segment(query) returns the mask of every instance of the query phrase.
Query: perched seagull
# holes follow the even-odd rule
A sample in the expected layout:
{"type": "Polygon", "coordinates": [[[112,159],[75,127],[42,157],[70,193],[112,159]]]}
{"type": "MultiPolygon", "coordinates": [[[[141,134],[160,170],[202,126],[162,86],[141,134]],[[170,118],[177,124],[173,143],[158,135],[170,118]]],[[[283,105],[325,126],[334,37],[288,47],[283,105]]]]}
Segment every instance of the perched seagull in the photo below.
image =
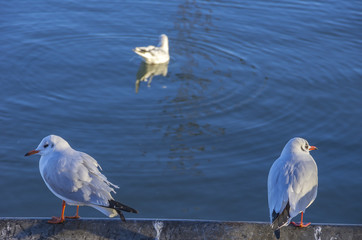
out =
{"type": "Polygon", "coordinates": [[[98,210],[109,217],[113,217],[119,215],[122,220],[126,221],[121,211],[138,213],[138,211],[119,202],[115,201],[111,195],[111,191],[115,193],[114,189],[119,187],[109,182],[105,176],[100,172],[101,168],[95,159],[85,153],[72,149],[66,140],[56,135],[49,135],[42,140],[37,148],[25,154],[26,157],[35,154],[41,155],[39,163],[39,167],[41,175],[45,183],[52,193],[62,200],[62,208],[61,217],[54,217],[47,222],[56,224],[64,222],[64,212],[66,204],[77,206],[77,211],[75,216],[65,218],[79,218],[78,212],[79,206],[89,206],[98,210]]]}
{"type": "Polygon", "coordinates": [[[311,146],[305,139],[296,137],[291,139],[284,148],[280,156],[273,164],[269,172],[268,181],[268,198],[271,226],[275,232],[276,237],[279,238],[280,234],[280,228],[289,224],[290,220],[301,212],[301,220],[300,224],[292,223],[294,225],[300,227],[306,227],[310,225],[310,223],[306,224],[303,223],[303,214],[307,208],[311,205],[317,196],[318,180],[318,173],[317,166],[313,158],[309,152],[318,148],[311,146]]]}
{"type": "Polygon", "coordinates": [[[141,56],[147,64],[157,64],[164,63],[168,62],[170,58],[169,53],[169,49],[168,38],[165,34],[161,34],[163,35],[160,35],[160,41],[158,47],[152,46],[152,45],[145,47],[136,47],[136,48],[132,50],[137,54],[141,56]]]}

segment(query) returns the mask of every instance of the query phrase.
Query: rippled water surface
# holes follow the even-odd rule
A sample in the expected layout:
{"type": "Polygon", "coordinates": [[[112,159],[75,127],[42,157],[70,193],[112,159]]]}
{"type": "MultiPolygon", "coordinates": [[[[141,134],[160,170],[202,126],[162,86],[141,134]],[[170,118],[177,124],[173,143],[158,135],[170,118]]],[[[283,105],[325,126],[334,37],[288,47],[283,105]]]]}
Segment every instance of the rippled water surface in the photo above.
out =
{"type": "MultiPolygon", "coordinates": [[[[120,186],[115,198],[139,210],[139,215],[126,214],[126,217],[269,221],[266,182],[269,169],[289,138],[302,136],[320,149],[312,153],[319,167],[319,189],[317,198],[305,215],[306,221],[340,223],[362,223],[360,207],[362,199],[362,146],[362,96],[362,3],[354,0],[318,2],[312,1],[171,1],[123,1],[119,3],[96,1],[74,1],[58,2],[34,1],[0,2],[0,9],[0,191],[1,195],[0,216],[51,216],[60,214],[61,201],[50,192],[42,181],[38,168],[38,157],[24,157],[25,153],[35,148],[45,135],[54,134],[64,137],[75,149],[86,152],[98,160],[109,180],[120,186]],[[168,65],[146,66],[132,50],[136,46],[156,45],[161,33],[169,35],[171,59],[168,65]]],[[[83,207],[80,211],[82,217],[104,217],[94,209],[83,207]]],[[[71,215],[74,208],[67,209],[71,215]]]]}

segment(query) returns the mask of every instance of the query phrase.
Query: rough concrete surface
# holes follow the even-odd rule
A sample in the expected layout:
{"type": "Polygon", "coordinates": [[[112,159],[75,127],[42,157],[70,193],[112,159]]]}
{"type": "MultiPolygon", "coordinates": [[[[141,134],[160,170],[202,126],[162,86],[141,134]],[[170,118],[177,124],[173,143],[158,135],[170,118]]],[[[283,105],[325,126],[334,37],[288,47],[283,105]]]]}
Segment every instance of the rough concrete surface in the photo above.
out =
{"type": "MultiPolygon", "coordinates": [[[[85,239],[89,240],[108,239],[147,240],[155,239],[160,240],[186,240],[213,239],[218,240],[271,239],[275,239],[272,231],[268,223],[246,222],[229,222],[213,221],[191,220],[164,220],[142,219],[128,219],[125,223],[117,219],[89,219],[67,220],[62,224],[53,225],[46,223],[48,219],[42,218],[0,218],[0,239],[8,240],[17,239],[24,239],[28,240],[39,239],[55,239],[59,240],[66,239],[85,239]]],[[[362,239],[362,225],[335,225],[322,224],[318,225],[312,225],[303,229],[290,226],[281,229],[281,240],[287,239],[294,240],[303,239],[314,240],[353,240],[362,239]]]]}

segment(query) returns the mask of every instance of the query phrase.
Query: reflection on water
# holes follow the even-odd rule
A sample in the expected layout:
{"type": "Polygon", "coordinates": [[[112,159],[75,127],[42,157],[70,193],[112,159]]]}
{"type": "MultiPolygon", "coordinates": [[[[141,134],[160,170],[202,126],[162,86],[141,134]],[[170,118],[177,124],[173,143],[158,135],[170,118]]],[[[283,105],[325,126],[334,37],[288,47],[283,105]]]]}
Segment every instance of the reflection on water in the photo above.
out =
{"type": "Polygon", "coordinates": [[[211,29],[212,25],[212,19],[213,13],[212,8],[207,5],[200,3],[197,1],[186,1],[178,5],[177,20],[175,23],[175,27],[178,31],[178,39],[188,39],[195,34],[199,35],[201,30],[206,33],[211,29]]]}
{"type": "Polygon", "coordinates": [[[217,148],[217,146],[211,143],[213,139],[221,138],[225,133],[225,128],[213,126],[209,124],[199,124],[198,122],[183,122],[173,126],[169,126],[164,131],[164,137],[167,137],[170,143],[170,151],[168,156],[167,166],[181,174],[194,174],[201,175],[203,174],[202,169],[212,160],[209,157],[203,158],[199,156],[209,156],[208,154],[217,148]]]}
{"type": "MultiPolygon", "coordinates": [[[[181,72],[185,74],[192,74],[193,68],[199,67],[199,61],[194,57],[199,54],[195,52],[199,49],[190,48],[190,42],[193,38],[194,42],[202,41],[201,37],[207,34],[212,24],[212,12],[211,8],[203,7],[202,9],[197,1],[186,1],[178,6],[177,18],[175,18],[174,28],[177,30],[177,39],[183,44],[178,48],[173,50],[177,52],[177,55],[186,57],[188,60],[188,64],[181,66],[181,72]],[[197,36],[193,35],[197,34],[197,36]]],[[[202,56],[206,53],[201,53],[202,56]]]]}
{"type": "Polygon", "coordinates": [[[201,154],[206,154],[211,149],[216,147],[211,144],[204,144],[205,140],[223,135],[224,131],[217,126],[202,123],[199,116],[203,114],[208,110],[200,108],[200,101],[207,101],[209,91],[210,87],[213,83],[211,71],[212,67],[217,67],[214,62],[209,62],[208,53],[200,53],[204,51],[199,46],[199,39],[192,38],[195,33],[202,35],[208,32],[211,22],[211,9],[201,8],[196,1],[186,1],[179,4],[177,8],[177,13],[174,24],[174,28],[177,33],[177,41],[172,49],[173,55],[177,56],[176,63],[178,66],[172,78],[178,86],[177,90],[170,100],[172,104],[164,104],[162,113],[174,121],[156,127],[155,131],[160,132],[165,140],[169,143],[169,151],[167,164],[169,168],[182,174],[183,173],[201,175],[203,167],[210,159],[201,159],[197,157],[201,154]],[[203,68],[210,68],[207,72],[199,71],[203,68]],[[199,60],[205,57],[205,61],[201,64],[199,60]]]}
{"type": "Polygon", "coordinates": [[[136,75],[135,92],[138,93],[141,81],[142,82],[147,82],[147,86],[150,87],[153,77],[156,76],[161,75],[165,77],[167,75],[168,69],[168,63],[170,62],[159,64],[148,64],[144,62],[143,61],[140,65],[140,66],[136,75]]]}

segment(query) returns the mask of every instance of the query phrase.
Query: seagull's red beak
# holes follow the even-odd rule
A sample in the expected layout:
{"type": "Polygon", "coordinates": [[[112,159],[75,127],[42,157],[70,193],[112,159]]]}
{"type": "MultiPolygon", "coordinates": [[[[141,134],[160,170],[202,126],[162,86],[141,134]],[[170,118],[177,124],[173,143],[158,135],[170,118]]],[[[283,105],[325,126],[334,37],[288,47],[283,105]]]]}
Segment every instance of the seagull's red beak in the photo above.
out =
{"type": "Polygon", "coordinates": [[[25,154],[25,156],[29,156],[34,154],[39,153],[39,150],[31,150],[33,151],[29,151],[29,152],[25,154]]]}
{"type": "Polygon", "coordinates": [[[310,146],[309,149],[309,151],[315,150],[319,149],[318,148],[314,146],[310,146]]]}

